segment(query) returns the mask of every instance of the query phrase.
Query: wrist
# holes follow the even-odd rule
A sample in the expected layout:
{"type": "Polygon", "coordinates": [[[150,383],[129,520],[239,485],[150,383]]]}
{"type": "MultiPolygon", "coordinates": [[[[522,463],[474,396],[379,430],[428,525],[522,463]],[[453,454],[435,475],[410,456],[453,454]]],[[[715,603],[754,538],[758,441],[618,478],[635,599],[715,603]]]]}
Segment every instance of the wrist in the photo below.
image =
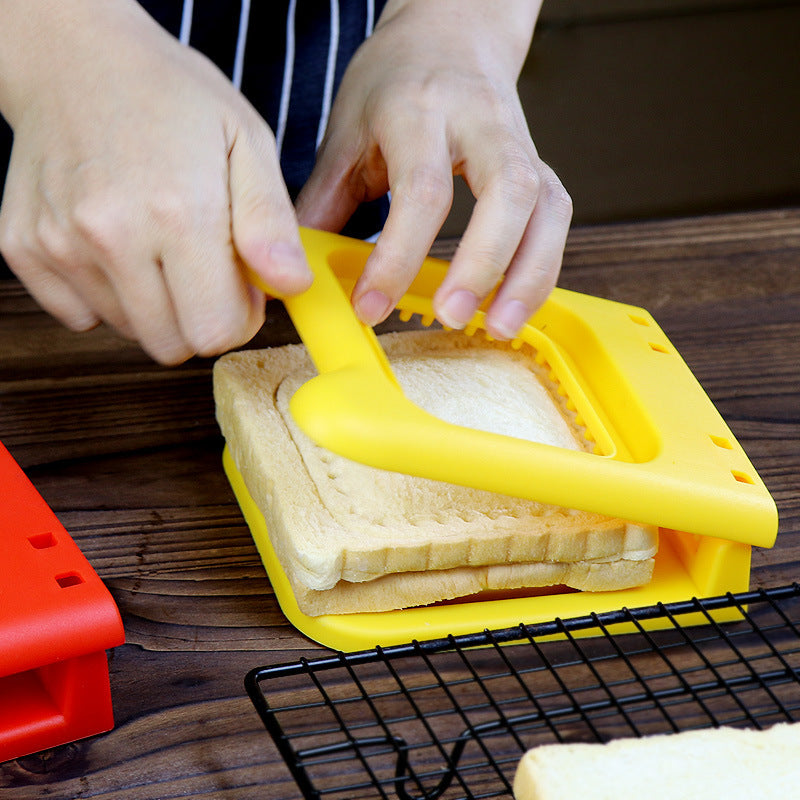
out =
{"type": "Polygon", "coordinates": [[[0,27],[0,111],[13,129],[26,109],[33,105],[38,97],[50,91],[59,91],[55,87],[59,80],[68,79],[92,59],[92,52],[107,50],[113,32],[133,29],[144,22],[156,25],[135,0],[0,0],[0,13],[4,22],[0,27]]]}
{"type": "Polygon", "coordinates": [[[462,38],[465,32],[473,32],[493,50],[495,58],[501,57],[516,79],[529,51],[534,30],[543,0],[435,0],[388,0],[376,26],[376,30],[400,17],[413,18],[413,24],[421,28],[421,33],[453,32],[462,38]]]}

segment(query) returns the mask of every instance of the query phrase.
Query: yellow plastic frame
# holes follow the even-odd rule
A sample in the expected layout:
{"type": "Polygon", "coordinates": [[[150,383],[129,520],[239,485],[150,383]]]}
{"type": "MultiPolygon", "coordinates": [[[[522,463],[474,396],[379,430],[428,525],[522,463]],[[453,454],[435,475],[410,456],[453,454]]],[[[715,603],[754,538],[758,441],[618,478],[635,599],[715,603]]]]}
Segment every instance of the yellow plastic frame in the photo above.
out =
{"type": "MultiPolygon", "coordinates": [[[[223,465],[261,558],[281,610],[292,625],[310,639],[332,649],[347,652],[404,644],[409,642],[511,627],[521,623],[532,624],[617,610],[623,607],[634,608],[746,590],[749,586],[751,546],[745,544],[707,537],[696,537],[674,531],[661,530],[653,578],[647,585],[619,591],[590,593],[576,592],[482,600],[477,597],[455,602],[381,612],[310,616],[300,610],[287,577],[274,551],[264,517],[250,495],[229,451],[226,447],[223,453],[223,465]]],[[[733,621],[741,617],[735,608],[713,613],[717,622],[733,621]]],[[[658,617],[639,623],[646,629],[672,627],[668,619],[658,617]]],[[[687,618],[684,624],[701,624],[708,621],[698,614],[687,618]]],[[[614,628],[615,634],[633,631],[633,625],[621,624],[614,628]]]]}
{"type": "MultiPolygon", "coordinates": [[[[578,452],[451,425],[424,412],[405,397],[372,330],[356,320],[348,296],[373,247],[369,243],[304,228],[302,240],[316,279],[308,292],[283,301],[320,374],[296,391],[289,408],[301,429],[322,447],[372,466],[658,525],[663,531],[654,580],[647,588],[602,594],[568,594],[446,605],[388,613],[309,618],[300,612],[271,549],[263,521],[228,456],[225,466],[285,614],[302,632],[328,646],[348,650],[433,636],[629,606],[748,589],[750,545],[772,546],[778,530],[776,505],[740,445],[665,334],[646,310],[557,288],[510,347],[531,349],[534,358],[545,364],[594,444],[594,452],[578,452]]],[[[432,296],[447,270],[447,262],[430,258],[397,306],[404,318],[418,313],[426,325],[433,321],[432,296]]],[[[471,336],[484,328],[484,310],[479,310],[464,333],[471,336]]]]}

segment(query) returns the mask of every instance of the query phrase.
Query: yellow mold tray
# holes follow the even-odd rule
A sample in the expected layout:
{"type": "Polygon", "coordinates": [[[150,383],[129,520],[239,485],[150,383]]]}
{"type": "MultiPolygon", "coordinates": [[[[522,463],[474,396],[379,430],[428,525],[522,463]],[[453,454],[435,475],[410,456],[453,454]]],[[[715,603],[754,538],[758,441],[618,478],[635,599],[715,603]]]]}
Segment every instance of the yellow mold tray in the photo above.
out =
{"type": "MultiPolygon", "coordinates": [[[[298,389],[289,407],[300,428],[322,447],[372,466],[656,525],[662,530],[654,578],[647,587],[608,593],[569,593],[464,602],[380,613],[308,617],[300,612],[271,547],[263,520],[227,453],[225,467],[281,605],[290,622],[311,638],[336,649],[351,650],[562,617],[748,589],[751,545],[771,547],[777,534],[777,511],[772,498],[738,442],[663,331],[646,310],[557,288],[509,347],[530,349],[532,357],[546,364],[593,446],[593,452],[578,452],[448,424],[424,412],[405,397],[372,330],[357,321],[348,299],[373,245],[332,234],[303,229],[303,243],[316,278],[310,290],[284,303],[320,374],[298,389]]],[[[404,319],[419,313],[425,325],[433,322],[432,298],[449,265],[429,258],[398,307],[404,319]]],[[[484,333],[484,310],[478,311],[464,334],[484,333]]]]}

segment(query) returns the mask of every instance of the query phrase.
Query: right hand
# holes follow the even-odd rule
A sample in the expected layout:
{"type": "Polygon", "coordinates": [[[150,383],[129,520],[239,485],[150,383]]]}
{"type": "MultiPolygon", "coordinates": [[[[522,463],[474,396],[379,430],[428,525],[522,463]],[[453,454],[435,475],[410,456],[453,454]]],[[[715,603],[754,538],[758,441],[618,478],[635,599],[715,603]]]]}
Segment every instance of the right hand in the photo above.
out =
{"type": "Polygon", "coordinates": [[[391,192],[392,202],[386,223],[351,295],[361,321],[373,325],[385,319],[412,282],[451,208],[454,174],[462,174],[477,200],[445,277],[432,299],[437,319],[450,328],[464,328],[487,297],[486,329],[495,339],[512,340],[556,285],[572,214],[571,199],[552,169],[541,160],[530,134],[516,86],[529,47],[539,5],[533,0],[505,0],[500,11],[495,0],[388,0],[372,36],[359,48],[344,75],[314,169],[297,200],[298,215],[303,225],[339,231],[359,202],[391,192]]]}
{"type": "Polygon", "coordinates": [[[176,364],[195,354],[212,356],[248,341],[264,321],[264,295],[245,281],[243,266],[250,266],[276,295],[295,294],[312,282],[300,242],[294,210],[282,179],[272,132],[249,104],[211,63],[164,32],[133,0],[52,0],[33,3],[13,1],[0,38],[0,108],[14,130],[13,150],[0,215],[0,252],[40,305],[72,330],[86,330],[103,321],[136,341],[158,362],[176,364]]]}

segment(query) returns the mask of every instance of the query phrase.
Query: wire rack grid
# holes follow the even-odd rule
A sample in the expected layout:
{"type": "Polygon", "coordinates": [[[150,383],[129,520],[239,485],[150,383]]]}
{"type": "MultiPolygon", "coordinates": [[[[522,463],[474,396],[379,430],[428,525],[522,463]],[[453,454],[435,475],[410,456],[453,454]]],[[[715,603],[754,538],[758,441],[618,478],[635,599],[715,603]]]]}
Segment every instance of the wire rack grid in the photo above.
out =
{"type": "Polygon", "coordinates": [[[800,717],[800,583],[789,586],[615,612],[352,653],[253,669],[245,679],[247,691],[306,800],[376,798],[403,800],[450,800],[512,797],[513,776],[522,753],[537,745],[556,742],[600,742],[617,738],[722,726],[765,728],[800,717]],[[718,622],[719,612],[734,610],[736,621],[718,622]],[[660,629],[648,630],[647,621],[658,618],[660,629]]]}

